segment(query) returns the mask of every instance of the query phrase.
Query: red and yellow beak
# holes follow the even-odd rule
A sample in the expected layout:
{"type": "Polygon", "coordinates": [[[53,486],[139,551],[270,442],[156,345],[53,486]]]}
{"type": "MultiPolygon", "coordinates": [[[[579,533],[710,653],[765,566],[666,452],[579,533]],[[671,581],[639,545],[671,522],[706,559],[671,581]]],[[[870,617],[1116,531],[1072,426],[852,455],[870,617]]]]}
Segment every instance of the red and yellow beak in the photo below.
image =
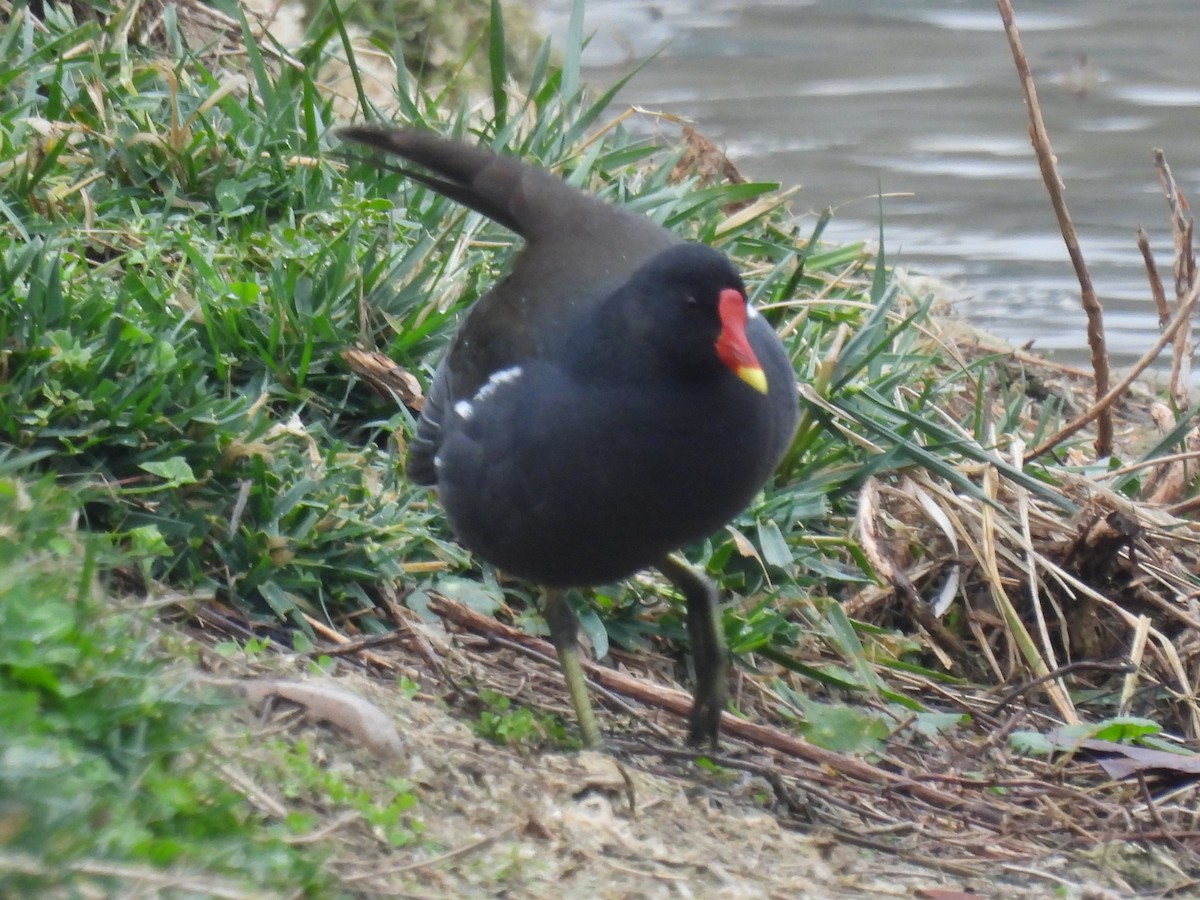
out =
{"type": "Polygon", "coordinates": [[[740,379],[759,392],[765,395],[769,391],[766,376],[746,337],[747,305],[745,297],[736,289],[728,288],[719,293],[718,310],[721,327],[715,346],[719,360],[740,379]]]}

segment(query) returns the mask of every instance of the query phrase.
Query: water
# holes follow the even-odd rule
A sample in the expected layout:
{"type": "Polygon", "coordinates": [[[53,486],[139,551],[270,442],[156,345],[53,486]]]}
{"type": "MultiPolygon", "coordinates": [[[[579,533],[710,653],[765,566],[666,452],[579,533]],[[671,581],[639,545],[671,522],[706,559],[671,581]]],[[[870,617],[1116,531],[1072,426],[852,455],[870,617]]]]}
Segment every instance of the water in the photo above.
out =
{"type": "MultiPolygon", "coordinates": [[[[661,48],[616,101],[685,116],[730,156],[746,177],[803,185],[792,206],[801,213],[833,206],[837,215],[826,236],[840,242],[873,241],[878,232],[880,189],[889,260],[948,280],[962,313],[986,330],[1020,344],[1030,341],[1063,361],[1087,360],[1078,289],[1027,137],[1028,119],[997,8],[988,0],[747,0],[664,0],[654,4],[624,0],[589,0],[586,30],[595,35],[585,58],[589,82],[602,87],[661,48]]],[[[1195,0],[1015,0],[1016,19],[1037,83],[1043,111],[1085,257],[1106,314],[1107,338],[1115,364],[1126,364],[1140,355],[1157,334],[1157,321],[1134,236],[1138,224],[1147,228],[1170,295],[1172,247],[1164,200],[1152,162],[1152,147],[1163,147],[1184,195],[1200,197],[1200,9],[1195,0]]],[[[570,0],[543,0],[540,24],[553,34],[565,33],[570,0]]]]}

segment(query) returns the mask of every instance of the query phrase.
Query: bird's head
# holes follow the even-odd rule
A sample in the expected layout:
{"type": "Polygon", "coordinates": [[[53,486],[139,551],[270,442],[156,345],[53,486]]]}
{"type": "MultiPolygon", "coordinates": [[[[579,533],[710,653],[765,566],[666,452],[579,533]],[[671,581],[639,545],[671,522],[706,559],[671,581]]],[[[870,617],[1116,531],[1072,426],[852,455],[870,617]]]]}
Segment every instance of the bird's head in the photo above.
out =
{"type": "Polygon", "coordinates": [[[759,393],[767,394],[767,379],[747,337],[747,327],[757,313],[748,305],[744,283],[728,258],[703,244],[687,243],[668,248],[651,259],[631,277],[621,296],[626,317],[635,336],[649,345],[663,366],[685,372],[719,371],[722,367],[759,393]]]}

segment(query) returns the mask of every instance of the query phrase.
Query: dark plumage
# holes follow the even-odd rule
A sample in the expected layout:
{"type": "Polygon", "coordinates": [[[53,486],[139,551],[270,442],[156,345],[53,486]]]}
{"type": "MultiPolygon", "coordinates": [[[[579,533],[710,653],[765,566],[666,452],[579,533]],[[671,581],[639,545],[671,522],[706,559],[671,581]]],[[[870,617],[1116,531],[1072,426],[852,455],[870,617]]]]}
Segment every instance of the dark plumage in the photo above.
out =
{"type": "MultiPolygon", "coordinates": [[[[742,280],[726,257],[706,246],[688,243],[650,221],[589,196],[543,170],[484,149],[420,132],[355,126],[341,135],[393,153],[434,173],[408,172],[411,177],[514,230],[527,241],[511,272],[473,306],[434,376],[408,457],[407,474],[418,483],[434,485],[456,536],[466,547],[503,570],[555,590],[615,581],[655,564],[683,591],[687,600],[699,686],[690,738],[715,742],[723,696],[723,660],[712,585],[670,553],[717,530],[739,513],[767,480],[789,444],[798,417],[794,374],[777,335],[747,304],[742,280]]],[[[559,591],[551,591],[546,613],[569,681],[576,669],[573,615],[559,591]]],[[[598,737],[582,687],[571,687],[587,743],[598,737]]]]}

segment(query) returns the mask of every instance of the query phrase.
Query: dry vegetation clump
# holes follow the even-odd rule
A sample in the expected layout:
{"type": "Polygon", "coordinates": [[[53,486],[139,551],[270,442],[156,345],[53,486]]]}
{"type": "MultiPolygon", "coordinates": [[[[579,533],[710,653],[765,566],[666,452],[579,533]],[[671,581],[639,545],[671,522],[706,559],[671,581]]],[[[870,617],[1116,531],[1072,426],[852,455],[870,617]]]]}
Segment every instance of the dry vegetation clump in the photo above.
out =
{"type": "MultiPolygon", "coordinates": [[[[1077,719],[1071,694],[1111,689],[1117,714],[1148,715],[1189,740],[1199,738],[1195,688],[1197,642],[1196,574],[1200,569],[1200,525],[1175,513],[1161,486],[1173,480],[1182,490],[1192,479],[1179,476],[1187,459],[1088,472],[1077,447],[1066,454],[1077,463],[1056,467],[1054,496],[1041,496],[981,465],[963,473],[980,485],[984,500],[963,494],[927,470],[914,470],[894,484],[872,483],[863,491],[857,526],[864,548],[887,584],[867,588],[844,603],[849,616],[892,626],[912,615],[911,603],[896,607],[893,596],[951,597],[956,589],[968,605],[963,623],[970,640],[964,642],[930,625],[929,638],[950,670],[974,681],[1011,685],[1032,676],[1039,682],[1029,688],[1069,721],[1077,719]],[[1057,690],[1048,675],[1070,666],[1070,691],[1057,690]],[[1149,494],[1152,500],[1130,495],[1127,478],[1134,471],[1141,475],[1137,494],[1149,494]]],[[[1085,410],[1092,381],[1082,374],[1013,353],[1010,362],[1027,382],[1056,383],[1055,394],[1072,406],[1085,410]]],[[[1153,425],[1146,411],[1140,421],[1130,418],[1136,404],[1128,401],[1118,419],[1118,439],[1133,451],[1153,425]]],[[[1019,467],[1023,443],[1009,435],[997,458],[1019,467]]],[[[946,411],[951,419],[964,414],[952,404],[946,411]]],[[[1028,416],[1022,423],[1030,434],[1037,422],[1028,416]]],[[[978,347],[959,345],[964,354],[978,353],[978,347]]],[[[1030,414],[1038,416],[1038,403],[1030,403],[1030,414]]]]}

